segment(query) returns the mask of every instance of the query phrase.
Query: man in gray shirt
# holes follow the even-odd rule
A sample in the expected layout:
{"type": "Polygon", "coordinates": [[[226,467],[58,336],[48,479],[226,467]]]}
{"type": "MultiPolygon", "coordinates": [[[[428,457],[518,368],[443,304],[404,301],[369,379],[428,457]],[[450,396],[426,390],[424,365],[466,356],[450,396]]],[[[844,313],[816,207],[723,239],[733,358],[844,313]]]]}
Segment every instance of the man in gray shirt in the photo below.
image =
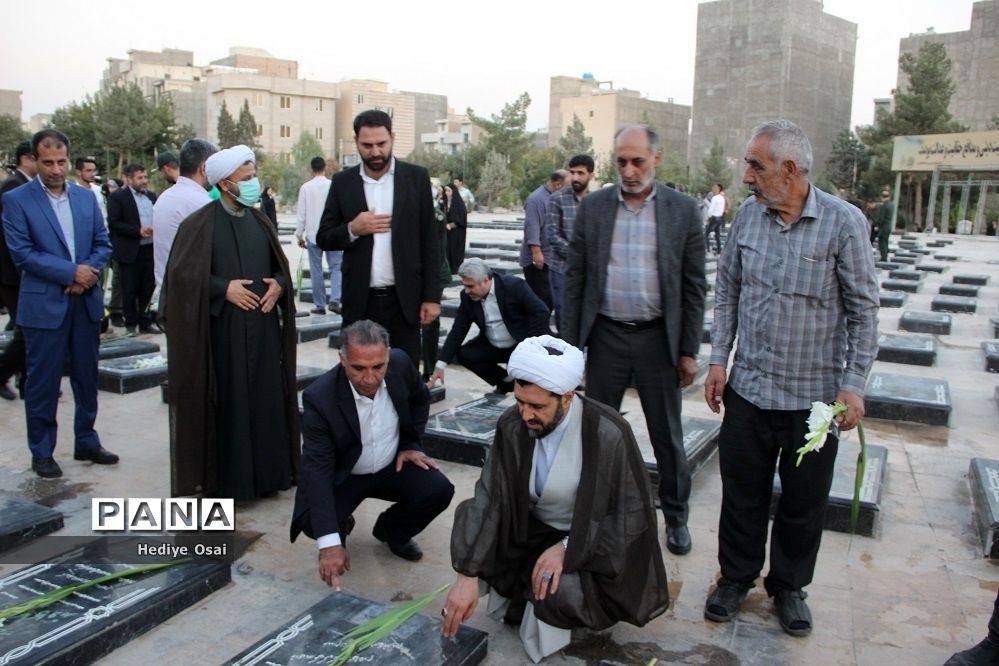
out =
{"type": "Polygon", "coordinates": [[[704,386],[707,404],[716,414],[724,402],[725,414],[718,442],[723,492],[719,529],[719,559],[722,577],[706,601],[705,617],[718,622],[730,622],[763,567],[774,466],[778,468],[783,492],[773,520],[769,571],[763,584],[774,601],[782,628],[791,635],[804,636],[811,632],[812,620],[802,589],[811,582],[821,539],[825,506],[832,481],[838,438],[831,432],[822,449],[806,455],[798,467],[796,450],[804,445],[811,402],[844,402],[848,412],[836,417],[839,431],[851,430],[863,416],[865,380],[877,353],[878,287],[866,220],[857,208],[812,186],[807,178],[812,162],[811,145],[801,128],[786,120],[774,120],[755,127],[746,150],[744,182],[756,198],[747,200],[738,212],[721,255],[717,272],[710,372],[704,386]],[[726,369],[736,336],[739,340],[727,386],[726,369]]]}

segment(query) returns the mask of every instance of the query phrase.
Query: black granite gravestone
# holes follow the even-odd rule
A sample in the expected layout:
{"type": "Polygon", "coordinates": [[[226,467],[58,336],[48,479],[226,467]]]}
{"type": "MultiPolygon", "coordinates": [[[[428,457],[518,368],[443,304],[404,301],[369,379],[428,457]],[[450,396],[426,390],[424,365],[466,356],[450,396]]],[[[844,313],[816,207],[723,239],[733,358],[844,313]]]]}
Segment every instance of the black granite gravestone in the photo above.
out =
{"type": "Polygon", "coordinates": [[[982,542],[984,556],[991,559],[999,560],[999,461],[981,458],[972,458],[969,467],[969,475],[976,522],[982,542]]]}
{"type": "Polygon", "coordinates": [[[880,308],[899,307],[903,307],[907,299],[907,294],[900,292],[879,292],[880,308]]]}
{"type": "Polygon", "coordinates": [[[968,298],[975,298],[978,296],[980,287],[979,286],[963,284],[942,284],[939,289],[939,294],[942,295],[967,297],[968,298]]]}
{"type": "MultiPolygon", "coordinates": [[[[130,578],[113,581],[79,592],[52,606],[6,621],[0,629],[0,664],[63,665],[90,664],[196,603],[230,581],[230,565],[206,560],[192,562],[130,578]]],[[[23,604],[47,592],[68,585],[87,581],[133,567],[109,560],[101,542],[65,557],[55,558],[26,568],[0,579],[0,593],[6,607],[23,604]]]]}
{"type": "Polygon", "coordinates": [[[892,261],[899,264],[916,265],[919,261],[921,257],[919,255],[911,256],[900,256],[896,254],[892,257],[892,261]]]}
{"type": "MultiPolygon", "coordinates": [[[[681,416],[684,448],[688,462],[691,476],[710,458],[717,448],[721,424],[721,420],[681,416]]],[[[656,506],[660,506],[658,494],[659,478],[658,466],[655,460],[645,460],[645,465],[650,477],[653,499],[656,506]]]]}
{"type": "Polygon", "coordinates": [[[327,315],[313,315],[306,319],[296,322],[296,330],[299,343],[321,339],[328,336],[332,332],[340,329],[342,322],[342,316],[335,314],[329,314],[327,315]]]}
{"type": "Polygon", "coordinates": [[[897,269],[889,272],[889,278],[896,280],[920,281],[923,277],[923,273],[919,271],[910,269],[897,269]]]}
{"type": "Polygon", "coordinates": [[[307,310],[297,310],[295,314],[296,319],[297,318],[305,318],[310,316],[312,314],[307,310]]]}
{"type": "MultiPolygon", "coordinates": [[[[0,552],[9,550],[28,542],[36,538],[63,528],[63,515],[59,512],[45,506],[7,495],[0,495],[0,552]]],[[[0,597],[2,597],[2,589],[0,589],[0,597]]]]}
{"type": "Polygon", "coordinates": [[[683,393],[687,395],[701,392],[703,381],[709,369],[709,359],[706,355],[698,356],[697,363],[698,370],[692,383],[683,389],[683,393]]]}
{"type": "Polygon", "coordinates": [[[302,391],[317,379],[328,371],[328,369],[305,366],[300,365],[296,367],[296,391],[302,391]]]}
{"type": "MultiPolygon", "coordinates": [[[[302,278],[311,281],[311,269],[308,267],[302,267],[302,278]]],[[[331,274],[329,269],[323,269],[323,279],[326,280],[330,279],[331,274]]]]}
{"type": "MultiPolygon", "coordinates": [[[[262,639],[226,663],[226,666],[266,666],[278,664],[328,664],[346,648],[347,641],[342,638],[347,632],[392,609],[391,605],[383,604],[342,592],[331,594],[321,601],[274,629],[262,639]]],[[[439,666],[447,665],[474,666],[487,657],[488,633],[462,625],[454,639],[444,639],[440,633],[440,620],[418,613],[397,628],[393,633],[353,657],[349,663],[364,663],[388,665],[439,666]]]]}
{"type": "Polygon", "coordinates": [[[505,275],[521,275],[523,270],[519,263],[520,262],[496,262],[491,264],[490,263],[490,268],[494,274],[505,275]]]}
{"type": "Polygon", "coordinates": [[[297,295],[298,300],[303,303],[313,303],[314,301],[313,292],[311,286],[309,287],[303,287],[297,295]]]}
{"type": "Polygon", "coordinates": [[[867,417],[896,421],[908,421],[933,425],[947,425],[952,407],[948,383],[944,380],[933,378],[914,376],[906,376],[876,372],[871,374],[867,384],[865,406],[867,417]]]}
{"type": "Polygon", "coordinates": [[[914,270],[925,272],[942,273],[947,270],[947,265],[937,264],[926,264],[924,265],[916,265],[914,270]]]}
{"type": "Polygon", "coordinates": [[[980,274],[955,274],[952,280],[954,284],[966,284],[971,285],[984,286],[988,283],[989,277],[988,275],[980,274]]]}
{"type": "Polygon", "coordinates": [[[478,399],[430,416],[424,433],[423,446],[426,453],[432,457],[444,460],[477,466],[483,466],[488,448],[492,442],[497,421],[504,411],[515,403],[512,395],[500,395],[490,394],[478,399]]]}
{"type": "Polygon", "coordinates": [[[894,262],[884,261],[876,261],[875,266],[879,269],[887,270],[891,271],[893,270],[897,270],[903,267],[903,264],[894,262]]]}
{"type": "Polygon", "coordinates": [[[441,302],[441,311],[440,316],[445,317],[454,318],[457,314],[460,304],[460,299],[446,299],[441,302]]]}
{"type": "Polygon", "coordinates": [[[939,241],[931,241],[926,243],[926,247],[939,248],[946,247],[947,243],[939,241]]]}
{"type": "Polygon", "coordinates": [[[929,336],[914,334],[879,334],[877,360],[881,361],[924,366],[931,366],[935,363],[936,353],[936,344],[934,339],[929,336]]]}
{"type": "Polygon", "coordinates": [[[709,319],[705,319],[702,325],[702,329],[701,344],[710,344],[711,340],[711,331],[713,324],[713,320],[709,319]]]}
{"type": "MultiPolygon", "coordinates": [[[[919,263],[922,257],[922,255],[913,252],[905,251],[899,251],[894,253],[893,257],[893,261],[897,261],[900,259],[910,259],[914,260],[914,263],[919,263]]],[[[905,261],[900,263],[906,263],[905,261]]]]}
{"type": "Polygon", "coordinates": [[[926,256],[933,253],[932,251],[924,248],[918,247],[914,247],[909,250],[912,253],[921,255],[926,256]]]}
{"type": "Polygon", "coordinates": [[[101,361],[98,362],[98,389],[120,394],[126,394],[160,385],[167,377],[167,358],[165,353],[160,352],[101,361]]]}
{"type": "Polygon", "coordinates": [[[921,283],[917,281],[889,279],[883,281],[881,284],[881,288],[887,291],[894,291],[912,293],[918,293],[921,287],[921,283]]]}
{"type": "Polygon", "coordinates": [[[430,400],[431,404],[435,403],[440,402],[446,399],[446,390],[445,386],[441,385],[437,385],[429,390],[430,394],[430,400]]]}
{"type": "Polygon", "coordinates": [[[991,337],[999,338],[999,317],[990,317],[990,323],[992,327],[993,336],[991,337]]]}
{"type": "Polygon", "coordinates": [[[985,356],[986,364],[985,368],[987,372],[999,373],[999,341],[994,340],[992,341],[986,341],[981,344],[985,356]]]}
{"type": "Polygon", "coordinates": [[[912,332],[949,335],[951,331],[951,315],[934,312],[912,311],[905,311],[900,318],[898,326],[900,330],[912,332]]]}
{"type": "MultiPolygon", "coordinates": [[[[849,440],[839,444],[834,469],[833,483],[826,505],[824,530],[850,533],[850,520],[855,484],[859,443],[849,440]]],[[[866,448],[866,460],[860,494],[859,510],[856,534],[874,537],[880,525],[882,496],[887,467],[887,448],[869,443],[866,448]]],[[[774,515],[782,490],[779,475],[775,474],[771,499],[770,516],[774,515]]]]}
{"type": "Polygon", "coordinates": [[[960,257],[956,255],[946,254],[944,253],[934,254],[934,258],[938,260],[943,261],[955,262],[960,261],[960,257]]]}
{"type": "MultiPolygon", "coordinates": [[[[156,353],[160,351],[160,345],[154,342],[132,338],[116,338],[102,341],[99,346],[99,361],[130,357],[156,353]]],[[[70,363],[68,357],[64,363],[63,376],[69,376],[70,370],[70,363]]]]}
{"type": "Polygon", "coordinates": [[[950,296],[940,295],[934,297],[931,302],[931,310],[937,312],[966,313],[974,313],[977,308],[977,299],[958,296],[950,296]]]}

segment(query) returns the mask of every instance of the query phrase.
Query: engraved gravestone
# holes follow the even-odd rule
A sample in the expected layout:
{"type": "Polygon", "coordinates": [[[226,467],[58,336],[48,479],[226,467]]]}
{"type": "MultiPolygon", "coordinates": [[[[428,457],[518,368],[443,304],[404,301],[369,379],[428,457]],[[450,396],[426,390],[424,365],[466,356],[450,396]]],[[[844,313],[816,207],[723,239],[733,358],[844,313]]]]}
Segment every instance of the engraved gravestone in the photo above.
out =
{"type": "MultiPolygon", "coordinates": [[[[0,629],[0,664],[57,666],[94,663],[114,650],[201,600],[230,581],[230,565],[206,560],[192,562],[133,577],[112,581],[78,592],[51,606],[5,621],[0,629]]],[[[108,557],[100,540],[65,557],[55,558],[20,570],[0,579],[0,598],[4,607],[24,604],[44,593],[69,585],[93,580],[135,566],[117,563],[108,557]]]]}
{"type": "Polygon", "coordinates": [[[701,343],[706,344],[710,344],[711,340],[711,331],[713,324],[713,320],[709,319],[705,319],[702,325],[702,330],[701,343]]]}
{"type": "MultiPolygon", "coordinates": [[[[850,520],[855,484],[859,443],[851,441],[840,441],[834,466],[833,481],[826,505],[824,529],[839,532],[850,532],[850,520]]],[[[863,536],[873,537],[877,531],[880,523],[882,497],[887,466],[887,448],[869,443],[866,448],[866,460],[860,495],[859,509],[856,533],[863,536]]],[[[771,499],[770,516],[774,515],[782,490],[779,475],[775,473],[771,499]]]]}
{"type": "Polygon", "coordinates": [[[453,318],[456,317],[460,303],[460,299],[454,298],[456,299],[446,299],[441,302],[441,312],[440,316],[453,318]]]}
{"type": "Polygon", "coordinates": [[[981,458],[972,458],[970,462],[969,475],[976,522],[982,542],[984,556],[991,559],[999,560],[999,461],[981,458]]]}
{"type": "Polygon", "coordinates": [[[989,277],[988,275],[980,274],[958,274],[953,276],[953,283],[958,284],[966,284],[971,285],[984,286],[988,283],[989,277]]]}
{"type": "Polygon", "coordinates": [[[940,295],[934,297],[931,303],[931,310],[937,312],[966,313],[974,313],[977,308],[977,300],[973,298],[958,296],[950,296],[940,295]]]}
{"type": "Polygon", "coordinates": [[[894,262],[882,261],[876,261],[875,264],[876,268],[890,271],[895,270],[901,269],[904,265],[899,263],[894,262]]]}
{"type": "MultiPolygon", "coordinates": [[[[684,416],[681,420],[684,447],[691,476],[710,458],[717,448],[718,444],[718,437],[721,427],[721,421],[717,419],[710,419],[684,416]]],[[[652,488],[652,494],[655,504],[659,506],[658,490],[659,480],[658,466],[654,458],[645,460],[645,465],[650,477],[652,488]]]]}
{"type": "MultiPolygon", "coordinates": [[[[392,609],[391,605],[375,602],[340,591],[329,596],[276,628],[255,644],[225,663],[229,666],[270,666],[278,664],[328,664],[345,649],[348,641],[343,638],[347,632],[392,609]]],[[[488,633],[462,625],[454,639],[445,639],[440,635],[440,621],[418,613],[401,625],[391,634],[354,656],[349,663],[363,663],[388,665],[439,666],[447,665],[474,666],[487,657],[488,633]]]]}
{"type": "Polygon", "coordinates": [[[990,324],[992,328],[993,337],[999,338],[999,317],[990,317],[990,324]]]}
{"type": "Polygon", "coordinates": [[[958,296],[972,298],[976,298],[979,294],[980,287],[974,285],[960,284],[942,284],[939,289],[939,295],[958,296]]]}
{"type": "Polygon", "coordinates": [[[942,261],[956,262],[960,260],[960,257],[955,255],[941,253],[939,254],[935,254],[934,257],[936,259],[942,261]]]}
{"type": "Polygon", "coordinates": [[[871,374],[867,384],[865,403],[866,417],[897,421],[907,421],[932,425],[947,425],[952,407],[948,382],[940,379],[915,376],[907,376],[876,372],[871,374]]]}
{"type": "MultiPolygon", "coordinates": [[[[154,342],[132,338],[102,340],[99,346],[98,355],[99,361],[131,357],[146,354],[152,354],[160,351],[160,345],[154,342]]],[[[68,357],[64,363],[63,376],[69,376],[70,370],[70,363],[68,357]]]]}
{"type": "Polygon", "coordinates": [[[313,315],[296,323],[296,330],[299,343],[321,339],[328,336],[332,332],[340,329],[342,322],[342,316],[335,314],[330,314],[326,315],[313,315]]]}
{"type": "Polygon", "coordinates": [[[883,334],[879,334],[877,360],[881,361],[924,366],[931,366],[935,363],[936,353],[936,344],[934,339],[929,336],[914,334],[883,334]]]}
{"type": "Polygon", "coordinates": [[[899,330],[922,333],[949,335],[951,331],[951,315],[942,313],[918,311],[905,311],[900,318],[899,323],[899,330]]]}
{"type": "Polygon", "coordinates": [[[899,307],[903,307],[907,299],[907,294],[902,292],[880,292],[879,294],[880,308],[899,307]]]}
{"type": "Polygon", "coordinates": [[[490,394],[478,399],[437,414],[431,415],[425,429],[423,444],[425,452],[432,457],[453,462],[480,466],[484,464],[486,453],[493,440],[497,420],[507,408],[513,405],[514,401],[512,395],[502,395],[490,394]]]}
{"type": "Polygon", "coordinates": [[[924,265],[917,265],[913,268],[917,271],[938,273],[942,273],[947,270],[947,266],[940,264],[926,264],[924,265]]]}
{"type": "Polygon", "coordinates": [[[153,353],[114,359],[98,362],[98,389],[120,394],[126,394],[160,385],[167,377],[167,355],[162,352],[153,353]]]}
{"type": "Polygon", "coordinates": [[[889,278],[899,280],[919,281],[923,278],[923,274],[919,271],[910,269],[897,269],[889,272],[889,278]]]}
{"type": "Polygon", "coordinates": [[[306,366],[296,366],[296,391],[302,391],[325,373],[328,369],[306,366]]]}
{"type": "Polygon", "coordinates": [[[917,293],[920,289],[921,283],[917,281],[893,279],[883,280],[881,284],[881,288],[887,291],[894,291],[912,293],[917,293]]]}
{"type": "Polygon", "coordinates": [[[999,341],[986,341],[981,344],[985,356],[986,364],[986,371],[989,372],[995,373],[999,372],[999,341]]]}
{"type": "Polygon", "coordinates": [[[900,256],[896,254],[892,257],[892,261],[899,264],[915,265],[918,263],[920,258],[919,255],[911,256],[900,256]]]}
{"type": "MultiPolygon", "coordinates": [[[[38,537],[63,528],[63,514],[48,507],[8,495],[0,495],[0,552],[9,550],[38,537]]],[[[7,606],[0,600],[0,605],[7,606]]]]}

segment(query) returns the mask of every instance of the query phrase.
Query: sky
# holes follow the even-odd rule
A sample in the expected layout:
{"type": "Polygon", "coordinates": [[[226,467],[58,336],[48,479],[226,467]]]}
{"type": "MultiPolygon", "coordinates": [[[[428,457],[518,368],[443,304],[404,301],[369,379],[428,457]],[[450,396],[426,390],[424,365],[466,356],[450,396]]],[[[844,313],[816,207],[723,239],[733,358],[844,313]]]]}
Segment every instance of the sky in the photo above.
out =
{"type": "MultiPolygon", "coordinates": [[[[612,3],[541,3],[522,0],[431,3],[422,0],[366,2],[196,2],[85,3],[53,0],[4,4],[4,36],[0,41],[0,89],[22,90],[23,121],[97,91],[108,58],[125,58],[129,49],[158,51],[164,48],[192,50],[198,66],[226,56],[231,45],[264,48],[276,57],[297,60],[301,78],[333,82],[354,77],[387,81],[392,89],[444,94],[457,113],[471,107],[479,116],[496,113],[526,90],[532,99],[528,115],[528,130],[547,126],[549,77],[556,75],[581,76],[584,72],[658,100],[692,104],[698,0],[636,0],[620,7],[612,3]]],[[[825,12],[859,24],[851,125],[871,123],[874,98],[890,96],[896,80],[899,38],[933,28],[939,33],[969,29],[973,0],[824,0],[825,12]]]]}

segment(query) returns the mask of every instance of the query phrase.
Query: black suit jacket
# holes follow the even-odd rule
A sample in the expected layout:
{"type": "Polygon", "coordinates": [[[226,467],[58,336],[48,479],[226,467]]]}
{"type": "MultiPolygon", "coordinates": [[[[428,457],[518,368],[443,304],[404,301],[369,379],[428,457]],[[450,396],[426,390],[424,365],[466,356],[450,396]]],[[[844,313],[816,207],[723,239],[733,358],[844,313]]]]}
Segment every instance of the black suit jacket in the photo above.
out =
{"type": "MultiPolygon", "coordinates": [[[[529,337],[550,334],[549,323],[549,310],[523,279],[515,276],[501,275],[494,275],[496,298],[503,321],[511,335],[518,343],[529,337]]],[[[476,324],[480,331],[480,336],[484,335],[485,327],[484,307],[482,301],[473,301],[463,290],[460,296],[460,305],[452,327],[447,337],[439,358],[446,363],[450,363],[467,335],[472,323],[476,324]]]]}
{"type": "MultiPolygon", "coordinates": [[[[119,262],[128,264],[134,262],[139,250],[141,223],[138,208],[130,187],[126,186],[119,189],[109,196],[107,204],[108,212],[107,224],[113,249],[112,258],[119,262]]],[[[156,200],[156,194],[147,190],[145,194],[154,204],[156,200]]]]}
{"type": "MultiPolygon", "coordinates": [[[[396,294],[403,313],[409,323],[416,326],[419,322],[419,309],[422,302],[439,302],[442,289],[439,278],[440,247],[434,215],[431,186],[427,170],[419,166],[396,160],[395,164],[391,232],[396,294]]],[[[362,236],[352,243],[348,231],[348,224],[359,214],[368,210],[359,165],[334,175],[316,238],[316,244],[324,250],[343,250],[342,312],[345,322],[363,319],[366,311],[372,259],[373,239],[371,235],[362,236]]]]}
{"type": "MultiPolygon", "coordinates": [[[[4,238],[2,221],[0,224],[0,284],[7,286],[15,287],[20,284],[20,273],[11,256],[4,238]]],[[[0,184],[0,219],[2,219],[2,195],[28,182],[27,177],[21,172],[16,170],[0,184]]]]}
{"type": "MultiPolygon", "coordinates": [[[[293,542],[302,531],[312,539],[338,531],[333,490],[349,476],[362,451],[360,426],[352,390],[342,366],[338,365],[311,384],[303,393],[302,444],[301,470],[296,495],[290,534],[293,542]]],[[[430,394],[408,355],[401,350],[393,348],[384,381],[399,418],[399,450],[422,450],[421,440],[429,414],[430,394]]]]}

